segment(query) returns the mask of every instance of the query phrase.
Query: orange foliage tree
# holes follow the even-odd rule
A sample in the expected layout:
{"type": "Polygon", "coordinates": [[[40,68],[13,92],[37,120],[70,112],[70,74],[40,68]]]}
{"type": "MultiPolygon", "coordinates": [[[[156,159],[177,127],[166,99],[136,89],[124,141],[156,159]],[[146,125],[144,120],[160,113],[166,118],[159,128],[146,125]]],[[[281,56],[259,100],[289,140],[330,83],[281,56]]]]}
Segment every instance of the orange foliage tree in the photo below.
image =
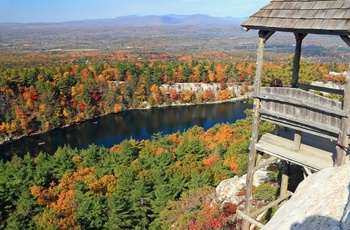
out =
{"type": "Polygon", "coordinates": [[[219,92],[218,94],[218,98],[221,100],[227,100],[232,98],[233,97],[233,93],[232,90],[226,89],[224,90],[219,92]]]}

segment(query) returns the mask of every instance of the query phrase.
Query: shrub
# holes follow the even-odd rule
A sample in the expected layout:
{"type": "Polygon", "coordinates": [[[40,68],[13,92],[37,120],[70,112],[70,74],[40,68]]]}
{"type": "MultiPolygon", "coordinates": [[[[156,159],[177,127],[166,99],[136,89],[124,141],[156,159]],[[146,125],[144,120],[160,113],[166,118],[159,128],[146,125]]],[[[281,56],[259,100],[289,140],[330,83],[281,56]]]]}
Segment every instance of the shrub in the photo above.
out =
{"type": "Polygon", "coordinates": [[[264,183],[257,187],[254,194],[254,198],[261,200],[271,201],[271,200],[275,199],[278,189],[277,187],[273,186],[268,183],[264,183]]]}

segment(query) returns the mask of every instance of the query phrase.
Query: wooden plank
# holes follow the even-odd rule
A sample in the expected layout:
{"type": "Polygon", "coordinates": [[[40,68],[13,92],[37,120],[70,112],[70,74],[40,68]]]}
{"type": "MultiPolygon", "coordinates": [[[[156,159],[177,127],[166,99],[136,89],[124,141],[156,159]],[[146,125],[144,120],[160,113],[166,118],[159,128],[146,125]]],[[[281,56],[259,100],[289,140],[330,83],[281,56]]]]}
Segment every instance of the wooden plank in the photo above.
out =
{"type": "Polygon", "coordinates": [[[308,19],[314,19],[316,15],[318,12],[318,10],[303,10],[303,14],[302,17],[308,19]]]}
{"type": "Polygon", "coordinates": [[[262,114],[261,119],[265,121],[271,122],[280,126],[287,127],[285,128],[290,128],[294,130],[298,130],[304,133],[304,132],[324,138],[326,138],[335,141],[339,138],[338,137],[339,132],[334,133],[323,131],[325,130],[316,129],[313,127],[306,126],[302,124],[295,123],[277,118],[264,115],[265,114],[262,114]]]}
{"type": "Polygon", "coordinates": [[[325,12],[325,13],[322,18],[325,19],[331,19],[335,18],[335,17],[337,13],[338,9],[327,9],[325,12]]]}
{"type": "Polygon", "coordinates": [[[338,9],[334,16],[335,19],[344,19],[344,15],[347,13],[345,12],[349,9],[338,9]]]}
{"type": "Polygon", "coordinates": [[[346,9],[350,8],[350,1],[343,1],[343,4],[341,8],[346,9]]]}
{"type": "MultiPolygon", "coordinates": [[[[248,215],[247,215],[240,210],[238,209],[237,208],[236,213],[240,216],[245,220],[246,220],[260,228],[263,228],[264,226],[264,225],[252,218],[248,215]]],[[[244,220],[243,223],[245,222],[244,220]]]]}
{"type": "Polygon", "coordinates": [[[319,122],[316,122],[311,119],[306,119],[305,115],[304,115],[300,117],[287,117],[282,114],[271,111],[266,110],[264,109],[260,109],[260,114],[265,117],[267,118],[271,118],[272,120],[279,121],[282,123],[287,124],[298,126],[304,126],[306,131],[307,130],[312,130],[316,132],[316,133],[324,131],[332,134],[338,136],[340,129],[340,124],[337,125],[339,126],[333,126],[319,122]]]}
{"type": "Polygon", "coordinates": [[[326,20],[325,23],[321,26],[326,30],[330,30],[334,29],[333,30],[337,28],[338,22],[340,20],[332,19],[328,19],[330,20],[326,20]]]}
{"type": "Polygon", "coordinates": [[[277,95],[284,96],[289,95],[287,96],[292,97],[298,99],[302,98],[303,99],[310,102],[314,102],[314,99],[317,98],[321,100],[322,104],[328,107],[342,109],[342,103],[338,101],[327,98],[323,96],[317,95],[313,93],[300,89],[296,88],[282,87],[262,87],[261,89],[261,93],[264,93],[277,95]],[[265,91],[268,89],[270,91],[265,91]]]}
{"type": "MultiPolygon", "coordinates": [[[[268,133],[269,134],[264,134],[256,145],[256,149],[260,151],[271,155],[290,162],[292,163],[318,171],[325,168],[333,167],[334,163],[333,157],[335,153],[329,151],[330,145],[325,149],[320,148],[309,145],[302,143],[299,152],[294,151],[294,144],[293,140],[278,136],[268,133]]],[[[335,151],[335,143],[330,141],[330,144],[333,144],[334,150],[335,151]]],[[[322,144],[326,144],[324,140],[322,144]]],[[[315,143],[318,145],[319,143],[315,143]]]]}
{"type": "Polygon", "coordinates": [[[286,104],[284,105],[290,104],[288,105],[300,106],[320,112],[339,116],[346,117],[349,115],[344,111],[340,109],[333,108],[329,108],[316,103],[312,103],[306,100],[300,100],[292,97],[284,96],[275,96],[270,94],[260,93],[253,93],[253,97],[256,97],[261,99],[262,100],[266,100],[280,102],[286,104]]]}

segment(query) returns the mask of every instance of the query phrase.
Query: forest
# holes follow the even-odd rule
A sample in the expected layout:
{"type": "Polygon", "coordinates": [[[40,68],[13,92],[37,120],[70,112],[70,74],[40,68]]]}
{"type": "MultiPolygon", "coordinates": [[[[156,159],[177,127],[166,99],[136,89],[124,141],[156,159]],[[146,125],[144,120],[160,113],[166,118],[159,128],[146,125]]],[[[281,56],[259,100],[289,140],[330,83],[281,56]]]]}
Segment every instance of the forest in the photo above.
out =
{"type": "Polygon", "coordinates": [[[21,136],[65,126],[106,114],[119,112],[126,109],[135,108],[143,108],[147,105],[153,106],[188,103],[199,103],[230,99],[237,96],[227,89],[228,84],[243,84],[247,86],[253,75],[253,65],[246,69],[250,64],[221,64],[202,62],[165,62],[143,63],[118,62],[92,65],[87,64],[41,67],[0,69],[0,98],[1,102],[0,127],[0,139],[10,139],[14,136],[21,136]],[[167,91],[159,87],[163,84],[185,83],[186,82],[207,83],[220,83],[220,89],[215,90],[207,89],[202,93],[194,92],[194,90],[185,90],[171,89],[167,91]]]}
{"type": "MultiPolygon", "coordinates": [[[[164,105],[191,103],[193,104],[227,100],[247,93],[252,84],[255,70],[255,63],[212,62],[189,60],[184,57],[181,61],[163,62],[159,61],[151,62],[132,62],[124,61],[93,64],[86,63],[80,64],[69,64],[54,66],[0,68],[0,141],[6,141],[23,136],[44,132],[53,129],[66,126],[106,114],[119,112],[126,109],[141,108],[164,105]],[[189,89],[181,90],[174,88],[166,90],[160,86],[165,84],[188,83],[204,84],[220,83],[220,87],[215,90],[207,89],[202,92],[198,92],[189,89]],[[232,90],[227,89],[231,85],[241,85],[242,89],[239,95],[235,95],[232,90]]],[[[330,77],[328,73],[332,70],[342,71],[346,66],[330,64],[310,63],[302,60],[301,73],[301,81],[310,82],[315,80],[343,82],[345,76],[330,77]]],[[[268,85],[274,77],[280,79],[288,85],[292,58],[286,63],[266,63],[264,67],[264,76],[263,84],[268,85]]]]}
{"type": "MultiPolygon", "coordinates": [[[[233,230],[236,224],[229,219],[239,204],[226,204],[225,212],[215,201],[215,187],[223,180],[233,176],[244,174],[247,167],[247,155],[249,143],[251,123],[250,115],[251,111],[247,110],[247,119],[241,120],[234,124],[218,124],[206,131],[202,128],[196,126],[182,133],[176,133],[164,136],[160,133],[155,133],[151,140],[137,141],[129,139],[109,149],[92,145],[88,149],[80,150],[61,147],[52,156],[42,152],[34,158],[28,154],[23,159],[15,156],[8,163],[0,162],[0,203],[1,211],[0,228],[13,229],[175,229],[208,229],[222,227],[233,230]]],[[[261,133],[270,131],[273,126],[265,122],[261,127],[261,133]]]]}

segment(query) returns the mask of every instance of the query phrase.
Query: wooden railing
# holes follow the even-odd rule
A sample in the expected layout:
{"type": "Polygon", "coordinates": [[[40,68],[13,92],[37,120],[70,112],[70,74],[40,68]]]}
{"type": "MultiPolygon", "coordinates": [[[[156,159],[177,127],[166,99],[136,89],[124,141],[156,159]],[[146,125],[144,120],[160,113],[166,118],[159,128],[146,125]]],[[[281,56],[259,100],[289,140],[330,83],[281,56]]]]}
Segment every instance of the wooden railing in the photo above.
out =
{"type": "Polygon", "coordinates": [[[274,87],[262,87],[259,93],[255,93],[253,96],[260,99],[260,107],[259,111],[262,119],[300,131],[309,133],[337,140],[340,130],[342,118],[349,116],[342,108],[342,103],[337,101],[296,88],[274,87]]]}

